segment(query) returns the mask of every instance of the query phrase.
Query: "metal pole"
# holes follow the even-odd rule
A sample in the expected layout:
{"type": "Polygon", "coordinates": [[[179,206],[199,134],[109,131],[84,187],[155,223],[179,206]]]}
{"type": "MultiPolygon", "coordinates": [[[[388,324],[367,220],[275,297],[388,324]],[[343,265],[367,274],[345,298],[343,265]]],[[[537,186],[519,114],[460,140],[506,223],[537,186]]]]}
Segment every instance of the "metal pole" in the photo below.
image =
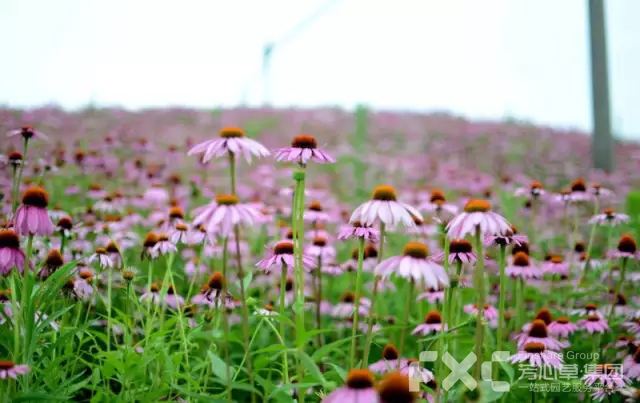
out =
{"type": "Polygon", "coordinates": [[[592,101],[593,129],[592,156],[594,168],[610,172],[613,168],[613,142],[610,124],[610,109],[608,76],[605,21],[604,8],[604,0],[588,0],[589,6],[590,39],[591,59],[592,101]]]}

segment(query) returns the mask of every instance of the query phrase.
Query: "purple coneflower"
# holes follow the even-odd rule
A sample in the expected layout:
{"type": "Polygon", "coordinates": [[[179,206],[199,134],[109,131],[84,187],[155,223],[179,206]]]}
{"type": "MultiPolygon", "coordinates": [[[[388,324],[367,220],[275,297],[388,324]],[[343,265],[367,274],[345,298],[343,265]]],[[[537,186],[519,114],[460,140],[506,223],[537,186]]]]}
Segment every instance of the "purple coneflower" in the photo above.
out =
{"type": "Polygon", "coordinates": [[[381,380],[378,390],[380,401],[380,403],[414,403],[417,399],[417,393],[410,390],[410,384],[409,377],[398,371],[389,373],[381,380]]]}
{"type": "Polygon", "coordinates": [[[423,203],[417,208],[419,209],[435,215],[440,221],[447,221],[451,218],[458,213],[458,207],[453,204],[447,203],[444,193],[439,189],[432,189],[430,196],[429,201],[423,203]]]}
{"type": "Polygon", "coordinates": [[[318,258],[322,258],[323,261],[327,261],[331,260],[335,258],[336,253],[335,249],[331,246],[327,244],[327,239],[320,236],[318,236],[313,239],[312,244],[307,247],[305,251],[308,256],[318,258]]]}
{"type": "Polygon", "coordinates": [[[596,198],[606,198],[614,196],[614,192],[612,190],[602,187],[601,183],[597,183],[593,182],[589,188],[589,192],[593,194],[596,198]]]}
{"type": "MultiPolygon", "coordinates": [[[[498,316],[498,312],[494,306],[488,304],[484,304],[484,312],[483,317],[491,324],[495,324],[497,320],[498,316]]],[[[463,311],[468,314],[472,316],[478,316],[478,310],[476,304],[468,304],[463,307],[463,311]]]]}
{"type": "Polygon", "coordinates": [[[589,224],[605,225],[612,226],[617,226],[621,224],[627,223],[629,220],[629,216],[625,214],[620,213],[616,213],[613,209],[607,208],[600,214],[595,215],[589,220],[589,224]]]}
{"type": "Polygon", "coordinates": [[[519,334],[515,337],[519,349],[521,349],[528,343],[534,342],[537,343],[542,343],[547,350],[558,351],[568,346],[566,343],[549,336],[548,330],[544,320],[540,319],[535,319],[531,324],[527,331],[519,334]]]}
{"type": "Polygon", "coordinates": [[[635,319],[627,321],[622,324],[623,327],[630,332],[631,332],[636,335],[640,335],[640,318],[635,318],[635,319]]]}
{"type": "Polygon", "coordinates": [[[317,163],[334,163],[335,159],[318,147],[316,139],[311,135],[305,134],[301,134],[294,137],[290,147],[281,148],[275,151],[275,157],[277,161],[295,162],[301,165],[306,165],[309,161],[313,161],[317,163]]]}
{"type": "Polygon", "coordinates": [[[63,266],[64,262],[63,256],[58,249],[51,249],[48,253],[43,265],[38,275],[42,279],[46,279],[58,269],[63,266]]]}
{"type": "Polygon", "coordinates": [[[434,309],[427,314],[425,318],[424,323],[420,324],[413,330],[412,334],[418,334],[424,336],[439,332],[447,328],[446,324],[442,324],[442,318],[439,312],[434,309]]]}
{"type": "Polygon", "coordinates": [[[417,300],[422,300],[426,299],[429,303],[433,304],[440,303],[444,301],[445,294],[444,290],[438,290],[433,288],[429,288],[426,292],[421,293],[417,296],[417,300]]]}
{"type": "Polygon", "coordinates": [[[482,236],[498,234],[504,234],[512,228],[505,218],[498,214],[491,211],[491,205],[488,200],[476,199],[471,199],[466,204],[463,212],[454,217],[447,225],[447,233],[449,238],[454,239],[464,238],[468,234],[473,234],[478,227],[482,236]]]}
{"type": "Polygon", "coordinates": [[[160,303],[160,288],[157,283],[153,283],[149,289],[149,290],[145,292],[140,296],[139,300],[142,302],[150,302],[154,304],[156,304],[160,303]]]}
{"type": "Polygon", "coordinates": [[[220,138],[205,141],[192,147],[188,152],[187,155],[202,154],[202,162],[205,163],[215,157],[223,157],[229,154],[239,155],[243,155],[247,162],[251,162],[252,156],[263,157],[270,155],[270,153],[263,145],[256,141],[246,137],[242,129],[234,127],[225,127],[220,132],[220,138]]]}
{"type": "Polygon", "coordinates": [[[609,330],[608,322],[601,316],[596,314],[591,314],[585,319],[581,320],[577,322],[578,328],[586,331],[591,334],[598,333],[603,333],[609,330]]]}
{"type": "Polygon", "coordinates": [[[609,257],[613,258],[628,259],[640,259],[640,255],[637,250],[637,245],[635,240],[630,234],[626,234],[621,237],[619,241],[616,249],[608,253],[609,257]]]}
{"type": "MultiPolygon", "coordinates": [[[[352,317],[355,308],[355,304],[357,296],[350,292],[345,292],[341,298],[340,302],[335,305],[331,311],[331,313],[334,317],[343,318],[348,318],[352,317]]],[[[367,298],[359,297],[358,310],[358,315],[363,316],[368,315],[371,302],[367,298]]]]}
{"type": "Polygon", "coordinates": [[[569,321],[569,318],[563,316],[558,318],[549,324],[548,327],[549,334],[557,338],[567,338],[573,333],[577,330],[577,326],[569,321]]]}
{"type": "Polygon", "coordinates": [[[520,246],[528,243],[528,237],[525,235],[519,234],[516,227],[510,224],[510,228],[501,234],[487,234],[484,239],[484,244],[487,246],[495,245],[500,246],[506,246],[511,245],[520,246]]]}
{"type": "Polygon", "coordinates": [[[413,379],[417,380],[421,383],[423,383],[432,388],[435,389],[435,377],[433,373],[429,370],[421,366],[419,360],[412,358],[408,358],[406,362],[401,365],[398,371],[402,374],[407,376],[409,379],[413,379]]]}
{"type": "Polygon", "coordinates": [[[154,232],[150,232],[146,234],[146,235],[143,241],[143,246],[141,254],[141,260],[148,259],[153,259],[157,256],[154,248],[158,240],[158,235],[154,232]]]}
{"type": "Polygon", "coordinates": [[[92,296],[94,290],[92,284],[94,276],[93,272],[87,268],[83,268],[78,270],[78,274],[77,278],[72,279],[69,285],[69,287],[73,295],[79,299],[84,301],[88,301],[92,296]]]}
{"type": "Polygon", "coordinates": [[[402,366],[406,366],[407,359],[399,357],[399,353],[396,347],[392,344],[387,344],[383,349],[382,354],[382,358],[378,361],[372,364],[368,367],[373,373],[378,374],[383,374],[391,371],[398,370],[402,366]]]}
{"type": "Polygon", "coordinates": [[[629,383],[629,380],[621,371],[620,365],[606,364],[599,364],[594,367],[593,372],[590,372],[584,375],[582,379],[586,386],[591,387],[596,389],[592,396],[594,400],[600,401],[607,397],[620,391],[629,383]]]}
{"type": "Polygon", "coordinates": [[[20,364],[15,364],[14,362],[7,360],[0,360],[0,379],[4,379],[11,378],[16,379],[19,375],[23,375],[29,372],[30,368],[26,365],[20,364]]]}
{"type": "Polygon", "coordinates": [[[623,366],[625,375],[631,379],[636,380],[640,379],[640,349],[637,349],[635,353],[632,355],[627,356],[623,362],[623,366]]]}
{"type": "Polygon", "coordinates": [[[548,351],[543,343],[537,342],[529,342],[524,345],[522,350],[517,352],[515,355],[511,356],[510,361],[513,363],[518,363],[525,362],[534,367],[548,366],[557,369],[561,368],[563,364],[562,359],[559,353],[552,351],[548,351]]]}
{"type": "Polygon", "coordinates": [[[542,273],[556,274],[562,276],[568,276],[569,272],[569,263],[565,262],[563,256],[559,255],[550,255],[545,261],[542,265],[542,273]]]}
{"type": "Polygon", "coordinates": [[[344,225],[340,230],[338,235],[338,239],[343,240],[364,238],[367,242],[378,242],[379,236],[379,231],[375,229],[370,225],[362,225],[359,221],[355,221],[349,225],[344,225]]]}
{"type": "Polygon", "coordinates": [[[5,276],[9,274],[13,268],[17,268],[21,272],[23,271],[25,259],[25,255],[20,248],[19,236],[14,230],[10,228],[0,229],[0,274],[5,276]]]}
{"type": "Polygon", "coordinates": [[[107,252],[106,248],[99,247],[95,249],[95,252],[89,257],[88,262],[89,263],[97,262],[101,269],[110,269],[114,267],[115,263],[112,259],[107,252]]]}
{"type": "Polygon", "coordinates": [[[386,225],[394,226],[400,224],[410,228],[415,225],[414,217],[422,219],[421,215],[416,209],[409,205],[396,200],[396,191],[391,185],[379,185],[373,190],[372,199],[362,204],[355,209],[350,218],[350,223],[360,222],[365,226],[370,226],[379,221],[386,225]]]}
{"type": "Polygon", "coordinates": [[[164,299],[164,303],[169,307],[173,309],[177,309],[183,305],[184,305],[184,298],[177,294],[173,285],[169,285],[167,289],[167,293],[164,299]]]}
{"type": "Polygon", "coordinates": [[[54,226],[47,212],[48,200],[48,194],[44,189],[38,186],[30,186],[23,194],[22,203],[16,211],[13,221],[13,225],[17,233],[21,235],[31,235],[48,236],[54,232],[54,226]]]}
{"type": "Polygon", "coordinates": [[[516,189],[514,193],[517,196],[528,197],[533,200],[535,200],[544,196],[545,196],[546,192],[543,187],[542,183],[534,180],[528,187],[521,187],[516,189]]]}
{"type": "MultiPolygon", "coordinates": [[[[474,263],[477,259],[475,254],[473,252],[471,243],[463,239],[455,239],[450,242],[449,246],[449,250],[448,261],[451,264],[458,263],[474,263]]],[[[444,261],[444,251],[442,251],[433,255],[433,259],[440,262],[444,261]]]]}
{"type": "Polygon", "coordinates": [[[168,254],[177,252],[177,246],[170,241],[168,234],[164,233],[160,233],[158,236],[157,241],[153,248],[153,256],[160,256],[168,254]]]}
{"type": "Polygon", "coordinates": [[[336,389],[322,400],[323,403],[376,403],[380,402],[377,391],[374,387],[374,380],[373,375],[369,370],[363,369],[353,369],[348,372],[345,386],[336,389]]]}
{"type": "Polygon", "coordinates": [[[12,137],[20,135],[26,142],[33,138],[40,138],[38,139],[48,140],[48,136],[30,126],[23,126],[23,127],[9,131],[7,134],[8,137],[12,137]]]}
{"type": "Polygon", "coordinates": [[[542,273],[539,268],[533,265],[530,258],[527,253],[523,252],[517,252],[513,258],[511,263],[507,266],[506,271],[507,275],[513,278],[521,278],[527,280],[532,279],[536,279],[542,277],[542,273]]]}
{"type": "Polygon", "coordinates": [[[375,269],[375,273],[385,279],[392,275],[396,275],[413,281],[417,283],[424,281],[425,286],[439,289],[449,285],[449,278],[443,267],[431,260],[428,256],[428,249],[426,245],[420,242],[408,242],[404,248],[403,255],[391,257],[382,261],[375,269]]]}
{"type": "Polygon", "coordinates": [[[593,196],[587,191],[587,187],[585,182],[583,178],[578,178],[571,183],[569,194],[569,201],[574,202],[582,202],[591,201],[593,196]]]}
{"type": "Polygon", "coordinates": [[[323,223],[329,221],[330,221],[330,215],[324,211],[321,202],[314,200],[310,202],[307,210],[304,211],[303,217],[305,221],[312,222],[319,222],[323,223]]]}
{"type": "Polygon", "coordinates": [[[260,212],[249,204],[240,204],[237,196],[229,194],[221,194],[210,204],[198,208],[194,211],[195,217],[193,221],[193,226],[204,225],[207,233],[212,234],[219,234],[224,237],[229,235],[232,231],[235,225],[241,224],[251,226],[259,218],[260,212]]]}
{"type": "MultiPolygon", "coordinates": [[[[293,252],[294,248],[293,242],[288,240],[284,240],[276,243],[270,256],[261,260],[256,263],[256,266],[268,273],[275,269],[280,269],[282,265],[286,265],[290,272],[294,266],[294,256],[293,252]]],[[[302,260],[304,269],[310,271],[314,269],[316,265],[315,259],[303,253],[302,260]]]]}

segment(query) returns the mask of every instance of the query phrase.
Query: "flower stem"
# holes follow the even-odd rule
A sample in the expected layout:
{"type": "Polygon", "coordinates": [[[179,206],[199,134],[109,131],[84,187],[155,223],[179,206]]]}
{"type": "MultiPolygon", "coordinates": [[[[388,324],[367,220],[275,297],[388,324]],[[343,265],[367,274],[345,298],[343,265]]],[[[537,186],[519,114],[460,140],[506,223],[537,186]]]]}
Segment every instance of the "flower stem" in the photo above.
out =
{"type": "MultiPolygon", "coordinates": [[[[368,358],[373,337],[373,333],[372,330],[375,318],[375,308],[380,279],[377,275],[375,278],[374,285],[369,313],[367,332],[362,364],[363,367],[368,366],[368,358]]],[[[382,262],[383,254],[385,228],[385,224],[381,221],[379,233],[380,233],[378,252],[378,263],[382,262]]]]}
{"type": "Polygon", "coordinates": [[[20,164],[17,170],[17,176],[14,170],[13,190],[12,203],[13,201],[12,208],[12,212],[15,213],[19,203],[20,184],[22,180],[22,176],[25,162],[26,164],[27,158],[28,147],[29,141],[26,137],[23,144],[23,155],[22,164],[20,164]]]}
{"type": "MultiPolygon", "coordinates": [[[[318,263],[316,275],[317,286],[316,307],[316,329],[322,329],[321,307],[322,297],[322,256],[318,256],[318,263]]],[[[323,343],[322,333],[318,333],[317,338],[317,348],[321,347],[323,343]]]]}
{"type": "Polygon", "coordinates": [[[235,155],[233,152],[229,152],[229,162],[230,182],[231,194],[236,195],[236,172],[235,155]]]}
{"type": "MultiPolygon", "coordinates": [[[[242,311],[242,322],[243,342],[245,351],[249,351],[249,347],[250,339],[248,302],[245,287],[245,275],[242,263],[240,247],[240,236],[239,227],[236,223],[234,227],[234,231],[236,255],[237,266],[240,286],[240,295],[242,311]]],[[[250,385],[252,386],[251,401],[255,403],[255,393],[253,390],[254,382],[253,378],[252,359],[251,355],[249,354],[246,361],[247,369],[250,385]]]]}
{"type": "Polygon", "coordinates": [[[216,306],[218,313],[222,312],[222,321],[225,350],[224,352],[225,356],[226,372],[226,385],[227,397],[229,401],[232,401],[231,396],[232,387],[230,349],[230,341],[228,319],[225,303],[225,299],[227,294],[227,280],[226,276],[228,256],[227,250],[228,244],[226,235],[223,240],[222,261],[223,278],[224,278],[223,284],[222,297],[215,298],[217,299],[216,306]]]}
{"type": "MultiPolygon", "coordinates": [[[[624,257],[621,260],[620,277],[615,287],[613,299],[610,311],[608,317],[608,322],[611,323],[615,309],[617,299],[625,280],[626,269],[628,258],[624,257]]],[[[609,276],[613,278],[613,268],[609,276]]]]}
{"type": "Polygon", "coordinates": [[[107,346],[107,352],[110,352],[111,344],[112,311],[112,269],[107,267],[107,297],[106,301],[107,313],[107,338],[106,342],[107,346]]]}
{"type": "Polygon", "coordinates": [[[514,330],[516,330],[525,323],[524,301],[524,291],[525,293],[524,287],[525,287],[523,278],[517,278],[515,286],[516,290],[516,302],[517,318],[517,322],[514,330]]]}
{"type": "Polygon", "coordinates": [[[480,381],[481,365],[483,361],[483,354],[484,324],[485,287],[484,282],[484,256],[482,240],[480,227],[476,225],[475,234],[475,248],[477,256],[476,268],[475,271],[477,295],[477,302],[476,306],[477,310],[476,329],[475,352],[477,359],[476,364],[474,369],[474,373],[476,380],[480,381]]]}
{"type": "MultiPolygon", "coordinates": [[[[444,334],[444,325],[450,321],[451,301],[451,294],[452,290],[449,288],[445,288],[444,293],[445,293],[442,310],[442,314],[444,314],[443,331],[438,337],[437,342],[438,357],[442,357],[445,350],[445,343],[448,343],[449,333],[444,334]]],[[[444,255],[443,267],[446,273],[449,274],[449,263],[450,241],[443,230],[443,257],[444,255]]],[[[439,375],[443,375],[443,368],[442,370],[443,363],[441,359],[436,364],[436,373],[439,375]]]]}
{"type": "MultiPolygon", "coordinates": [[[[280,287],[279,308],[279,312],[280,316],[279,321],[279,333],[282,339],[286,339],[286,331],[284,317],[285,319],[285,296],[286,292],[287,270],[287,265],[282,263],[281,272],[280,287]]],[[[283,354],[283,371],[284,383],[287,384],[289,383],[288,370],[288,359],[286,351],[283,354]]],[[[283,346],[286,350],[286,346],[283,341],[283,346]]]]}
{"type": "MultiPolygon", "coordinates": [[[[591,257],[593,244],[595,236],[596,229],[598,225],[596,222],[592,226],[586,251],[586,257],[583,271],[579,281],[579,286],[583,286],[589,270],[591,265],[591,257]]],[[[599,200],[597,197],[594,204],[594,210],[593,215],[597,215],[599,208],[599,200]]]]}
{"type": "Polygon", "coordinates": [[[361,287],[363,266],[365,243],[365,238],[363,237],[359,240],[358,253],[358,258],[355,283],[355,294],[354,309],[352,325],[352,334],[349,369],[354,368],[355,364],[357,346],[356,339],[356,334],[358,326],[361,287]]]}
{"type": "Polygon", "coordinates": [[[505,261],[506,245],[500,245],[499,258],[499,321],[497,331],[497,351],[502,351],[502,347],[504,340],[504,332],[506,328],[505,313],[506,284],[507,280],[505,269],[505,261]]]}
{"type": "Polygon", "coordinates": [[[401,356],[404,351],[405,344],[406,338],[406,332],[409,326],[410,308],[413,304],[412,299],[415,286],[413,279],[411,279],[408,287],[404,309],[403,319],[400,337],[399,346],[399,352],[401,356]]]}
{"type": "MultiPolygon", "coordinates": [[[[302,260],[302,239],[304,235],[304,226],[303,221],[304,203],[305,173],[304,166],[302,166],[292,174],[295,181],[295,186],[292,210],[292,227],[294,243],[294,255],[295,295],[294,309],[296,328],[296,347],[300,353],[304,352],[305,333],[304,304],[304,276],[302,260]]],[[[302,383],[304,375],[304,369],[299,359],[298,361],[298,382],[302,383]]],[[[305,390],[301,389],[297,392],[301,402],[304,401],[305,390]]]]}

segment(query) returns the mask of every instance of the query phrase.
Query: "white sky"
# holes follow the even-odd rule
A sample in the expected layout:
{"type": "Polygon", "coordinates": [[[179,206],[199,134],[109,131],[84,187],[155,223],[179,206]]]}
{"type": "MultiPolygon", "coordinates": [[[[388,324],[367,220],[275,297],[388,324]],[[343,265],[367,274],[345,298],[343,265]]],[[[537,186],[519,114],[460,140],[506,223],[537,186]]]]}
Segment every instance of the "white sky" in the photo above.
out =
{"type": "MultiPolygon", "coordinates": [[[[271,65],[270,100],[276,106],[338,105],[349,108],[361,102],[377,108],[448,111],[476,118],[514,117],[561,126],[591,128],[586,0],[388,0],[335,0],[319,18],[275,48],[271,65]]],[[[264,100],[261,70],[263,44],[279,40],[297,24],[326,4],[328,0],[154,0],[0,0],[0,105],[30,106],[54,103],[73,109],[93,102],[98,105],[119,105],[131,108],[173,105],[214,108],[244,103],[259,105],[264,100]]],[[[613,125],[619,134],[640,138],[640,56],[640,0],[609,0],[607,6],[613,125]]]]}

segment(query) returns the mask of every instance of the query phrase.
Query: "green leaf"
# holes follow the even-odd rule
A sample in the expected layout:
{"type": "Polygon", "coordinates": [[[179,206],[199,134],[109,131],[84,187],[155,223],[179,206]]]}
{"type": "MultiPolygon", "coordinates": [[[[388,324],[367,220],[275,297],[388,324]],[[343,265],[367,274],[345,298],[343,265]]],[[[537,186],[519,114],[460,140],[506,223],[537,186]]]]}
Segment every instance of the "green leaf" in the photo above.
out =
{"type": "MultiPolygon", "coordinates": [[[[211,351],[208,351],[208,355],[211,362],[212,373],[226,383],[228,381],[227,374],[227,364],[217,355],[211,351]]],[[[229,372],[233,373],[233,369],[229,372]]]]}
{"type": "Polygon", "coordinates": [[[302,351],[296,350],[296,352],[303,366],[308,374],[315,380],[319,383],[323,385],[327,383],[327,382],[322,373],[311,357],[302,351]]]}
{"type": "Polygon", "coordinates": [[[245,290],[249,290],[248,289],[253,277],[253,273],[249,271],[245,276],[243,280],[243,285],[245,290]]]}
{"type": "Polygon", "coordinates": [[[14,396],[11,400],[11,402],[18,402],[43,401],[47,402],[54,401],[69,401],[69,396],[55,396],[48,393],[40,392],[23,392],[25,393],[20,393],[14,396]]]}

